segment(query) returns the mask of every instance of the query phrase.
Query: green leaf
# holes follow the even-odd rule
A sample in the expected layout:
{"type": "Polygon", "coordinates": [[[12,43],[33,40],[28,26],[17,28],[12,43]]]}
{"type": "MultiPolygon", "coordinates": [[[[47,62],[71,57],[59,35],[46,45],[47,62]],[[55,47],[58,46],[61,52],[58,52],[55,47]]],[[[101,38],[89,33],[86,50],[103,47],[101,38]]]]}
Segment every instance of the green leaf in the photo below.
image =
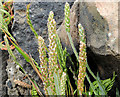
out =
{"type": "Polygon", "coordinates": [[[19,47],[12,42],[12,43],[20,54],[24,57],[27,62],[30,62],[30,57],[19,47]]]}
{"type": "Polygon", "coordinates": [[[50,86],[48,88],[47,86],[48,95],[53,95],[53,93],[50,86]]]}
{"type": "Polygon", "coordinates": [[[31,93],[32,97],[39,97],[36,90],[35,89],[35,88],[32,84],[32,88],[31,93]]]}
{"type": "MultiPolygon", "coordinates": [[[[93,91],[95,95],[98,95],[97,91],[96,91],[94,86],[90,80],[86,72],[86,77],[89,83],[91,88],[92,88],[92,92],[93,91]]],[[[92,93],[91,92],[91,94],[92,94],[92,93]]]]}
{"type": "Polygon", "coordinates": [[[17,61],[15,56],[10,48],[9,43],[7,39],[7,36],[5,34],[4,38],[6,46],[10,55],[13,57],[16,64],[19,65],[19,66],[24,73],[25,73],[24,69],[23,68],[17,61]]]}
{"type": "Polygon", "coordinates": [[[4,46],[0,41],[0,47],[1,49],[4,48],[5,44],[4,46]]]}
{"type": "MultiPolygon", "coordinates": [[[[101,86],[104,87],[106,93],[106,95],[108,91],[111,90],[112,87],[115,81],[115,77],[116,77],[115,73],[113,73],[113,77],[111,81],[110,77],[109,79],[101,80],[101,86]]],[[[101,92],[99,91],[102,91],[102,89],[100,90],[100,88],[98,80],[93,82],[94,87],[97,92],[100,92],[100,96],[101,94],[101,92]]],[[[90,93],[93,93],[93,91],[90,86],[90,93]]]]}
{"type": "Polygon", "coordinates": [[[29,25],[34,34],[37,39],[38,39],[38,35],[33,26],[30,19],[29,12],[30,4],[28,4],[27,7],[26,18],[27,16],[27,22],[29,25]]]}
{"type": "MultiPolygon", "coordinates": [[[[60,75],[59,77],[54,71],[54,79],[56,92],[57,95],[60,95],[61,91],[60,90],[60,77],[59,79],[60,75]]],[[[58,72],[58,74],[59,74],[59,73],[58,72]]]]}
{"type": "Polygon", "coordinates": [[[11,17],[9,13],[5,10],[4,9],[0,9],[0,12],[5,13],[9,18],[8,22],[6,24],[8,25],[10,22],[11,21],[11,17]]]}
{"type": "Polygon", "coordinates": [[[3,30],[1,31],[10,36],[10,40],[11,38],[16,44],[16,40],[14,38],[9,32],[7,28],[7,26],[6,28],[3,24],[3,29],[0,25],[0,29],[3,30]]]}
{"type": "MultiPolygon", "coordinates": [[[[56,35],[57,51],[58,59],[58,60],[61,68],[64,69],[62,68],[67,69],[66,66],[66,59],[68,55],[67,54],[67,49],[66,48],[63,50],[60,40],[57,34],[56,35]]],[[[64,71],[64,70],[63,69],[63,71],[64,71]]]]}
{"type": "Polygon", "coordinates": [[[75,96],[76,91],[77,93],[77,88],[73,93],[75,96]]]}
{"type": "Polygon", "coordinates": [[[12,50],[10,48],[9,43],[7,39],[7,36],[5,34],[4,38],[6,46],[10,55],[16,60],[16,58],[12,52],[12,50]]]}
{"type": "Polygon", "coordinates": [[[105,91],[105,87],[101,82],[100,78],[99,77],[97,72],[97,82],[99,86],[99,91],[100,95],[107,95],[107,92],[105,91]]]}
{"type": "Polygon", "coordinates": [[[118,88],[116,88],[116,97],[120,97],[120,94],[118,88]]]}
{"type": "Polygon", "coordinates": [[[106,88],[107,87],[106,91],[112,90],[111,89],[115,81],[115,78],[117,75],[116,76],[114,71],[112,81],[111,78],[109,84],[105,84],[106,88]]]}
{"type": "Polygon", "coordinates": [[[36,80],[30,80],[35,84],[33,85],[32,86],[32,90],[31,91],[32,97],[39,97],[38,94],[39,93],[35,90],[39,90],[38,91],[40,90],[36,82],[34,81],[36,80]]]}

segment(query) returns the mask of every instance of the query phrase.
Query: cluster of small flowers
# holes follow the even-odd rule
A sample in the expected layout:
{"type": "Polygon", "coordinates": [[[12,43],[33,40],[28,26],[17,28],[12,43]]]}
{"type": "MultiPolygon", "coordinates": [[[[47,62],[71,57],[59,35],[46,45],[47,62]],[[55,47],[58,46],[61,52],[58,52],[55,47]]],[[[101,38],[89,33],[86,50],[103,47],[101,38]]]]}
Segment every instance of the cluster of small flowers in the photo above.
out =
{"type": "Polygon", "coordinates": [[[38,36],[38,40],[39,50],[38,48],[39,53],[40,65],[42,75],[43,79],[44,83],[43,81],[44,85],[45,94],[48,94],[46,89],[48,85],[49,84],[47,84],[49,80],[48,79],[48,74],[47,67],[48,69],[47,64],[46,50],[45,47],[46,49],[44,39],[40,36],[38,36]]]}
{"type": "Polygon", "coordinates": [[[49,40],[49,71],[48,69],[49,73],[49,80],[51,84],[50,83],[51,88],[54,92],[55,94],[55,88],[54,79],[54,75],[53,75],[55,71],[56,74],[59,68],[58,69],[57,56],[56,46],[57,48],[56,39],[56,23],[54,19],[53,20],[54,13],[51,11],[49,14],[48,22],[47,26],[48,26],[49,40]]]}
{"type": "Polygon", "coordinates": [[[65,8],[65,19],[66,31],[69,32],[70,32],[70,17],[69,19],[70,15],[70,7],[68,3],[66,1],[65,8]]]}
{"type": "Polygon", "coordinates": [[[86,41],[85,37],[84,30],[81,24],[79,24],[78,27],[79,29],[80,41],[79,56],[79,68],[78,81],[78,90],[81,92],[78,94],[82,95],[82,93],[84,89],[83,90],[84,84],[85,75],[86,69],[86,63],[87,65],[86,56],[86,41]]]}
{"type": "Polygon", "coordinates": [[[60,82],[61,86],[60,84],[61,90],[61,95],[65,95],[65,88],[67,77],[66,79],[66,74],[67,73],[63,72],[61,78],[61,84],[60,82]]]}

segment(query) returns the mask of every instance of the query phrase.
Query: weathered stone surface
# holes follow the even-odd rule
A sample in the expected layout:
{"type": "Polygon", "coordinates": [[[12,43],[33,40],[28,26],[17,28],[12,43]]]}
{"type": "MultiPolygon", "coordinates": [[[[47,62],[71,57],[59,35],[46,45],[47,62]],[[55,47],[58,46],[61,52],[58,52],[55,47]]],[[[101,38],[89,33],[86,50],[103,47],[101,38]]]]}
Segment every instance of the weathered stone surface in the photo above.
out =
{"type": "Polygon", "coordinates": [[[107,42],[107,44],[114,53],[119,54],[120,54],[118,46],[118,2],[105,2],[103,3],[100,2],[96,3],[96,5],[97,9],[101,16],[105,17],[104,18],[108,23],[109,30],[107,34],[108,34],[108,38],[109,38],[107,42]]]}
{"type": "Polygon", "coordinates": [[[8,95],[7,94],[7,89],[6,82],[8,78],[6,70],[7,62],[8,57],[9,59],[8,54],[8,52],[6,51],[0,51],[0,63],[1,61],[0,66],[0,96],[8,95]]]}
{"type": "MultiPolygon", "coordinates": [[[[24,73],[20,71],[20,67],[14,62],[12,57],[10,55],[8,61],[7,59],[7,64],[8,64],[6,68],[7,74],[8,74],[8,78],[6,82],[6,85],[8,89],[8,95],[30,95],[30,91],[29,87],[28,89],[21,86],[16,86],[18,85],[14,83],[14,80],[16,80],[24,82],[28,84],[31,84],[29,80],[27,78],[25,79],[24,80],[25,74],[22,74],[24,73]]],[[[23,59],[22,61],[18,55],[17,56],[18,52],[16,49],[14,52],[15,57],[16,55],[17,60],[19,63],[19,64],[23,65],[23,59]]],[[[34,78],[36,74],[34,74],[33,76],[34,78]]]]}

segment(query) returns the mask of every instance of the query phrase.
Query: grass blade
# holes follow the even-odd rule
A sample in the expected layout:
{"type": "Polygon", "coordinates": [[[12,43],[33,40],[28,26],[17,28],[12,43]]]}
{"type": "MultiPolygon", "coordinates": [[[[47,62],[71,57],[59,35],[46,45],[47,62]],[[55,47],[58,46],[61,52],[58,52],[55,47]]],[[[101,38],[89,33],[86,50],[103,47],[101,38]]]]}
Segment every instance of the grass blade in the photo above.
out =
{"type": "Polygon", "coordinates": [[[7,39],[7,38],[6,34],[4,38],[6,46],[10,55],[14,58],[15,63],[19,65],[19,66],[28,78],[32,84],[35,88],[39,95],[41,95],[41,91],[40,93],[38,86],[37,88],[36,84],[34,84],[34,83],[31,79],[26,73],[23,68],[16,60],[16,58],[12,52],[12,50],[10,48],[9,43],[7,39]]]}
{"type": "Polygon", "coordinates": [[[2,13],[5,13],[9,18],[8,22],[6,24],[8,25],[9,24],[11,20],[11,16],[10,15],[6,10],[2,9],[0,9],[1,14],[2,13]]]}
{"type": "MultiPolygon", "coordinates": [[[[57,79],[59,79],[57,74],[54,72],[54,79],[55,85],[56,95],[60,95],[60,84],[59,81],[61,81],[57,79]]],[[[59,73],[58,72],[58,74],[59,74],[59,73]]]]}
{"type": "Polygon", "coordinates": [[[100,95],[107,95],[106,90],[105,92],[105,88],[100,79],[98,75],[98,72],[97,74],[97,82],[99,86],[99,91],[100,95]]]}
{"type": "Polygon", "coordinates": [[[35,36],[38,40],[38,35],[33,26],[30,19],[29,12],[30,4],[27,5],[27,10],[26,14],[27,22],[29,25],[31,29],[34,33],[35,36]]]}

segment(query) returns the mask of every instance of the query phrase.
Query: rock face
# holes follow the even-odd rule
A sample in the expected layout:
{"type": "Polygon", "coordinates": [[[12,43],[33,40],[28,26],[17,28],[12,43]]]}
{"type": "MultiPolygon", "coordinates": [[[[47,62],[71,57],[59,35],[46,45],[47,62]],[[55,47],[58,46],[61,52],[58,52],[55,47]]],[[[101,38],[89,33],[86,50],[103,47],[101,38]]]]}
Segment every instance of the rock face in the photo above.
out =
{"type": "MultiPolygon", "coordinates": [[[[71,19],[70,23],[71,29],[71,35],[76,48],[78,51],[79,45],[78,47],[79,41],[77,27],[78,23],[81,23],[85,30],[87,41],[87,45],[88,49],[87,50],[88,60],[88,64],[91,66],[92,70],[96,70],[95,69],[100,72],[100,76],[102,79],[106,79],[107,78],[112,77],[113,72],[115,71],[117,75],[115,86],[119,86],[118,87],[120,91],[120,86],[119,88],[120,82],[120,72],[119,74],[120,66],[120,57],[119,44],[120,40],[118,38],[119,34],[118,36],[118,3],[116,2],[111,2],[113,3],[107,2],[109,3],[101,2],[75,2],[72,7],[71,10],[71,14],[70,19],[71,19]]],[[[58,30],[58,34],[64,47],[67,47],[68,51],[72,56],[73,52],[73,51],[70,45],[69,39],[67,37],[66,39],[67,35],[65,32],[65,26],[64,21],[58,30]]],[[[114,88],[113,90],[116,88],[114,87],[112,88],[114,88]]],[[[115,92],[114,90],[114,92],[113,95],[115,92]]],[[[80,0],[76,0],[78,1],[80,0]]]]}
{"type": "Polygon", "coordinates": [[[0,51],[0,96],[7,95],[7,89],[6,82],[8,78],[6,70],[7,62],[8,57],[9,59],[8,54],[8,52],[6,51],[0,51]]]}
{"type": "MultiPolygon", "coordinates": [[[[85,30],[87,38],[87,46],[92,48],[91,49],[95,52],[94,53],[103,55],[110,54],[112,53],[108,51],[112,51],[116,54],[119,54],[118,47],[118,3],[90,3],[92,2],[87,3],[81,2],[83,3],[75,2],[71,9],[71,18],[70,16],[71,22],[71,32],[75,45],[80,43],[79,42],[78,39],[79,39],[77,33],[75,35],[75,32],[77,32],[77,27],[78,23],[81,23],[83,26],[85,30]],[[112,10],[113,9],[115,10],[112,10]]],[[[58,30],[58,33],[61,38],[61,41],[64,41],[63,44],[64,45],[68,46],[70,52],[72,52],[72,49],[70,48],[69,39],[64,39],[68,36],[67,35],[65,32],[65,27],[64,22],[58,30]],[[66,35],[66,37],[62,37],[65,35],[66,35]]]]}
{"type": "Polygon", "coordinates": [[[118,46],[118,17],[119,19],[118,14],[118,10],[119,12],[118,7],[118,3],[112,2],[103,2],[105,3],[98,2],[100,3],[96,3],[96,6],[98,11],[103,18],[107,21],[109,29],[108,34],[108,39],[107,44],[114,53],[119,54],[120,54],[118,46]]]}
{"type": "MultiPolygon", "coordinates": [[[[118,3],[111,3],[85,2],[75,2],[74,4],[70,2],[71,6],[73,4],[72,8],[71,9],[71,18],[70,16],[71,22],[70,21],[71,29],[71,33],[73,41],[77,50],[79,49],[79,37],[77,27],[78,23],[81,23],[85,30],[87,42],[87,49],[88,63],[92,69],[92,70],[99,71],[100,73],[100,78],[105,79],[111,77],[114,70],[116,72],[117,76],[115,84],[116,85],[112,88],[115,89],[117,85],[120,91],[120,86],[119,88],[120,82],[120,73],[118,72],[120,69],[120,55],[118,44],[119,43],[118,36],[118,3]]],[[[58,28],[57,32],[61,40],[63,47],[67,47],[68,52],[72,55],[73,55],[73,51],[70,44],[66,33],[65,32],[65,28],[63,19],[64,19],[64,3],[43,2],[39,3],[38,2],[36,3],[32,3],[30,9],[30,17],[33,25],[38,34],[42,36],[45,40],[46,44],[48,44],[47,35],[47,21],[48,15],[51,10],[55,13],[55,19],[57,23],[57,28],[58,28]]],[[[21,48],[29,54],[30,53],[35,60],[39,63],[39,57],[37,49],[37,41],[36,41],[33,33],[26,22],[26,3],[14,3],[14,11],[15,15],[14,22],[12,30],[13,30],[13,34],[21,48]]],[[[23,66],[25,70],[35,78],[35,80],[39,80],[39,78],[37,78],[35,73],[30,65],[31,64],[26,63],[22,56],[15,50],[14,51],[15,56],[16,54],[18,60],[23,66]]],[[[9,72],[10,66],[17,77],[14,78],[18,80],[25,76],[20,73],[20,72],[16,73],[17,70],[14,63],[12,65],[12,59],[13,58],[9,57],[7,69],[6,69],[8,73],[8,79],[7,83],[12,80],[13,76],[11,76],[11,72],[9,72]],[[21,74],[21,76],[18,75],[21,74]]],[[[15,88],[13,84],[14,89],[8,89],[9,93],[8,94],[14,93],[18,94],[17,90],[15,88]]],[[[27,91],[24,91],[24,92],[20,89],[22,91],[21,94],[27,93],[27,91]]]]}

